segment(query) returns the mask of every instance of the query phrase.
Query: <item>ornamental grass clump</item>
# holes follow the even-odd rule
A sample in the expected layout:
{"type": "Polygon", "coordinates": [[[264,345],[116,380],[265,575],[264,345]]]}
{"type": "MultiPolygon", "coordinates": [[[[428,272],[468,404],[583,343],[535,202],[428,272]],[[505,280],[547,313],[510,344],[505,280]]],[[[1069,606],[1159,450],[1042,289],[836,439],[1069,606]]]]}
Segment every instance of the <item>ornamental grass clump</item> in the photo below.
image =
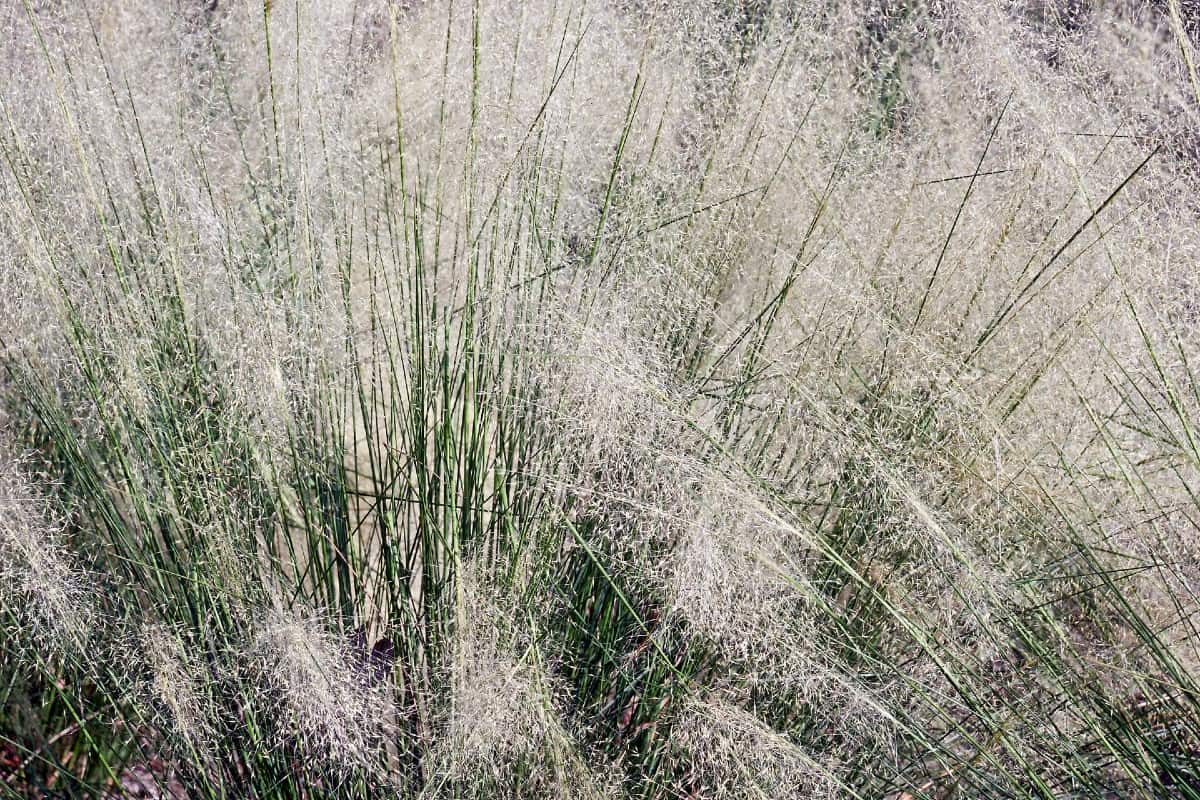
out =
{"type": "Polygon", "coordinates": [[[58,4],[18,0],[0,9],[0,619],[0,792],[4,797],[353,798],[357,797],[1023,799],[1200,797],[1197,498],[1198,141],[1197,19],[1185,2],[674,1],[192,0],[58,4]]]}

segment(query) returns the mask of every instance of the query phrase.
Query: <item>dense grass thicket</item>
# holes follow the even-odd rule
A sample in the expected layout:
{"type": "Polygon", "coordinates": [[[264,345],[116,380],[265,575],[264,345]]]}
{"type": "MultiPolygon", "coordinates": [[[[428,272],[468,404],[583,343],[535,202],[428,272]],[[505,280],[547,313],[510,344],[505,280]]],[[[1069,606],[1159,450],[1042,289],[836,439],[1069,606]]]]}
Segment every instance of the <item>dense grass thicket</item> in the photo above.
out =
{"type": "Polygon", "coordinates": [[[859,800],[1200,798],[1200,10],[1186,0],[785,0],[5,0],[0,3],[0,796],[7,798],[847,798],[859,800]]]}

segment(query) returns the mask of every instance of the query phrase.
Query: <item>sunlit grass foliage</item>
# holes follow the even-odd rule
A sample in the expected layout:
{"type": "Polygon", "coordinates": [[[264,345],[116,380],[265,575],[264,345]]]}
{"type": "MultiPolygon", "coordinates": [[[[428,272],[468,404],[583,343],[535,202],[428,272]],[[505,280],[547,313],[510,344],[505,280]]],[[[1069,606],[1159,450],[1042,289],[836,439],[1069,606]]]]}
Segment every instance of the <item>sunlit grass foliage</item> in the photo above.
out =
{"type": "Polygon", "coordinates": [[[0,795],[15,798],[854,798],[858,800],[1200,798],[1200,436],[1199,17],[1189,3],[930,0],[525,0],[11,0],[0,11],[0,795]]]}

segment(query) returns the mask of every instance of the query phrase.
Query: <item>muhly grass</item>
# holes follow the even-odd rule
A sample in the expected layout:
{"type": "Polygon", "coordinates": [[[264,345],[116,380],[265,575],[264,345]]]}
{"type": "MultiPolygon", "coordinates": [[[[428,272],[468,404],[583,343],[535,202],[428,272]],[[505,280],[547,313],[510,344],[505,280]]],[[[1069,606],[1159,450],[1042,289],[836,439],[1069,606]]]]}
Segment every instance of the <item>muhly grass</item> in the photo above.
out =
{"type": "Polygon", "coordinates": [[[1198,127],[1200,18],[1188,2],[658,1],[189,0],[58,3],[18,0],[0,8],[0,567],[0,795],[7,797],[920,798],[1200,798],[1200,551],[1198,127]]]}

